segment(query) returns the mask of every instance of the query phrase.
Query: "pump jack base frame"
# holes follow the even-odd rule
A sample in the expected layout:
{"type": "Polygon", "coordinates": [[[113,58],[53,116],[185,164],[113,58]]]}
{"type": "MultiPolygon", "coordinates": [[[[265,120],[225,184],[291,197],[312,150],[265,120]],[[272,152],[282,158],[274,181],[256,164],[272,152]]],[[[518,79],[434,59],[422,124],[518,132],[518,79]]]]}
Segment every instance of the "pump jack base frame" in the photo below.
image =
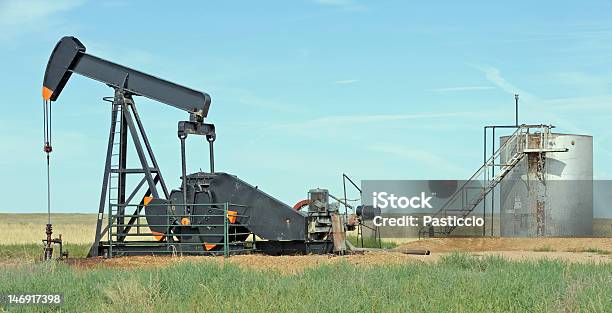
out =
{"type": "MultiPolygon", "coordinates": [[[[232,255],[240,254],[261,253],[267,255],[294,255],[317,254],[333,254],[333,243],[325,240],[311,242],[297,241],[265,241],[257,241],[253,247],[241,245],[232,246],[228,253],[232,255]]],[[[107,257],[128,256],[159,255],[207,255],[211,256],[218,255],[223,255],[223,251],[211,251],[199,253],[187,252],[183,252],[169,244],[160,243],[159,245],[151,246],[151,241],[131,241],[127,244],[119,242],[113,242],[111,249],[108,241],[101,241],[98,246],[97,255],[107,257]],[[112,248],[112,256],[108,253],[112,248]]]]}

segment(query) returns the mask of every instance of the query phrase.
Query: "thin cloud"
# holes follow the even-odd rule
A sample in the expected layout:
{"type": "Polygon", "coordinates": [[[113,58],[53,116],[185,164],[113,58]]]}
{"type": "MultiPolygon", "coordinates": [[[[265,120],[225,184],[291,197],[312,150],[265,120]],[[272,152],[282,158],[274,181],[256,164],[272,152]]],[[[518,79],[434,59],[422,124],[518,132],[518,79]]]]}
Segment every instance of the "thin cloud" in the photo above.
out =
{"type": "Polygon", "coordinates": [[[289,113],[297,113],[302,114],[304,113],[303,109],[304,105],[294,103],[290,103],[273,98],[262,96],[245,89],[229,88],[217,88],[218,93],[217,94],[219,98],[226,98],[239,104],[246,106],[264,110],[289,113]]]}
{"type": "Polygon", "coordinates": [[[460,86],[458,87],[451,87],[437,88],[429,89],[429,91],[438,92],[456,92],[469,91],[473,91],[490,90],[495,89],[495,87],[489,86],[460,86]]]}
{"type": "Polygon", "coordinates": [[[501,73],[499,69],[491,66],[470,65],[480,71],[485,75],[485,79],[490,82],[497,86],[507,93],[514,94],[519,93],[522,99],[527,99],[534,100],[537,98],[530,93],[526,91],[521,89],[509,82],[501,76],[501,73]]]}
{"type": "Polygon", "coordinates": [[[519,89],[514,85],[505,80],[501,75],[499,69],[494,67],[488,66],[474,66],[479,70],[485,74],[486,79],[499,87],[503,90],[509,93],[516,93],[519,89]]]}
{"type": "Polygon", "coordinates": [[[343,9],[354,10],[358,10],[365,9],[365,6],[359,4],[354,1],[350,0],[312,0],[314,3],[325,6],[342,8],[343,9]]]}
{"type": "Polygon", "coordinates": [[[28,1],[16,0],[5,0],[0,2],[0,28],[2,31],[0,34],[0,40],[7,40],[15,37],[21,34],[38,31],[45,28],[46,21],[54,20],[54,16],[61,12],[68,11],[82,4],[82,0],[58,0],[50,2],[43,0],[32,0],[28,1]]]}
{"type": "Polygon", "coordinates": [[[89,40],[85,43],[89,52],[90,50],[96,55],[106,59],[114,60],[121,64],[128,64],[132,66],[154,64],[156,60],[155,54],[147,50],[130,47],[130,48],[123,47],[119,48],[107,41],[101,41],[89,40]]]}
{"type": "Polygon", "coordinates": [[[309,57],[311,55],[311,51],[308,49],[302,49],[298,50],[299,55],[303,57],[309,57]]]}
{"type": "Polygon", "coordinates": [[[431,152],[421,149],[413,149],[397,144],[378,144],[376,145],[367,146],[369,150],[395,156],[401,157],[411,161],[413,166],[418,166],[420,165],[437,169],[450,175],[458,175],[460,178],[469,174],[465,170],[450,162],[448,158],[445,158],[431,152]]]}
{"type": "Polygon", "coordinates": [[[352,4],[352,1],[348,0],[313,0],[313,2],[324,5],[339,6],[348,5],[352,4]]]}
{"type": "Polygon", "coordinates": [[[433,113],[411,114],[379,115],[343,115],[329,116],[312,119],[301,123],[283,124],[278,125],[273,128],[305,128],[318,127],[361,124],[370,123],[377,123],[398,121],[411,120],[415,120],[434,119],[461,116],[473,116],[479,112],[449,112],[447,113],[433,113]]]}
{"type": "Polygon", "coordinates": [[[612,75],[607,74],[603,75],[598,75],[582,72],[562,72],[555,75],[553,79],[555,79],[561,84],[576,89],[580,89],[584,91],[590,91],[594,93],[606,93],[609,87],[612,82],[612,75]]]}
{"type": "Polygon", "coordinates": [[[604,94],[604,95],[577,97],[558,98],[550,99],[543,100],[542,103],[549,107],[561,110],[578,110],[582,112],[586,110],[596,110],[609,111],[612,106],[612,94],[604,94]]]}
{"type": "Polygon", "coordinates": [[[352,84],[360,81],[356,79],[348,79],[346,80],[339,80],[333,81],[333,84],[352,84]]]}
{"type": "Polygon", "coordinates": [[[475,68],[484,73],[486,79],[510,94],[519,93],[521,101],[519,112],[520,122],[545,123],[550,123],[572,133],[584,134],[589,133],[575,118],[567,118],[563,115],[558,114],[558,110],[571,110],[600,109],[605,112],[607,111],[606,105],[610,100],[609,95],[605,95],[593,97],[575,97],[551,99],[544,99],[521,89],[504,78],[499,69],[489,66],[483,66],[471,65],[475,68]],[[527,112],[527,114],[521,114],[521,112],[527,112]]]}

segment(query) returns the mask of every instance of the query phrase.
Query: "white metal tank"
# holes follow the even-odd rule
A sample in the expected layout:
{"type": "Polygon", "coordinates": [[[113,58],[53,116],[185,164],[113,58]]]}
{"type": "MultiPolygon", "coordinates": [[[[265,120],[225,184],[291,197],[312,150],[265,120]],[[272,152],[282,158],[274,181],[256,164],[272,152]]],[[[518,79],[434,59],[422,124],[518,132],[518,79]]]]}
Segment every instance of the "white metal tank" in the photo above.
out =
{"type": "MultiPolygon", "coordinates": [[[[567,148],[567,152],[546,152],[541,159],[538,153],[530,153],[526,155],[522,159],[502,181],[500,185],[500,235],[504,237],[525,237],[546,236],[571,237],[592,236],[593,232],[593,143],[592,136],[582,135],[552,133],[548,138],[548,144],[550,148],[562,149],[567,148]]],[[[500,137],[500,144],[504,143],[509,137],[500,137]]],[[[507,161],[502,157],[500,161],[503,165],[507,161]]]]}

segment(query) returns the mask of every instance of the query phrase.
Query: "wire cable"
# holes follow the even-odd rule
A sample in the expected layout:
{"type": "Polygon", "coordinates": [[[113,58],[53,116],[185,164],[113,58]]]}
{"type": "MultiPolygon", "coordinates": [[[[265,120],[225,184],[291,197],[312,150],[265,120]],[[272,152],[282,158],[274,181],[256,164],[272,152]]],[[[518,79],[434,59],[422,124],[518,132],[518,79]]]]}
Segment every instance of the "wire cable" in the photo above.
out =
{"type": "Polygon", "coordinates": [[[50,153],[52,152],[51,137],[52,134],[51,129],[51,116],[52,118],[51,109],[51,102],[48,100],[43,100],[43,111],[44,119],[43,123],[44,133],[43,139],[44,143],[43,150],[46,154],[47,183],[47,206],[48,220],[48,224],[51,224],[51,191],[50,168],[50,153]]]}

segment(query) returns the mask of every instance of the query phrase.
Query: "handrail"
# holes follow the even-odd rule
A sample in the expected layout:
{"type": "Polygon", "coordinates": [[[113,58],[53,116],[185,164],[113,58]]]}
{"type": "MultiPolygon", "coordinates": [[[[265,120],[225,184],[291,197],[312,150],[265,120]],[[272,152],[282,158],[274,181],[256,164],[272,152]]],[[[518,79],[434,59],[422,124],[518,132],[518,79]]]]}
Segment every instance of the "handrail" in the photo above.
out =
{"type": "MultiPolygon", "coordinates": [[[[476,172],[457,189],[433,216],[435,217],[448,213],[449,207],[458,200],[458,196],[462,194],[471,182],[484,173],[485,177],[484,181],[489,181],[489,178],[486,169],[496,166],[495,161],[497,158],[501,157],[502,153],[507,152],[508,147],[512,147],[512,150],[516,149],[509,158],[513,163],[503,165],[501,170],[496,176],[491,178],[490,182],[483,184],[481,192],[468,200],[476,200],[466,202],[470,208],[465,208],[462,202],[462,217],[467,216],[505,176],[522,158],[523,151],[528,148],[528,144],[530,129],[536,128],[541,129],[540,134],[540,149],[544,149],[547,136],[553,126],[541,124],[539,125],[530,125],[522,124],[507,139],[480,167],[476,172]],[[525,139],[521,140],[523,134],[525,139]]],[[[427,232],[426,230],[434,226],[422,225],[419,231],[419,237],[423,234],[427,232]]],[[[447,225],[444,229],[447,234],[455,228],[447,225]]]]}
{"type": "MultiPolygon", "coordinates": [[[[228,202],[220,203],[172,204],[176,206],[205,207],[217,206],[213,212],[203,213],[187,213],[183,216],[190,218],[215,218],[219,219],[205,225],[193,224],[179,225],[175,219],[182,217],[170,212],[151,214],[142,213],[128,214],[117,214],[120,212],[109,207],[108,212],[107,241],[102,243],[107,248],[107,257],[111,257],[124,252],[139,254],[167,253],[221,255],[227,257],[233,254],[255,250],[255,238],[251,232],[244,230],[249,222],[249,216],[232,211],[232,208],[243,207],[247,206],[228,202]],[[223,230],[216,233],[194,233],[190,229],[200,226],[219,227],[223,230]],[[119,215],[126,217],[134,217],[137,222],[130,224],[121,223],[116,219],[119,215]],[[128,225],[133,226],[136,231],[128,233],[119,230],[128,225]],[[221,241],[213,241],[209,244],[205,243],[207,237],[218,238],[222,237],[221,241]],[[218,246],[218,249],[210,250],[206,245],[218,246]],[[112,251],[117,247],[123,248],[120,252],[112,251]],[[200,238],[200,240],[192,241],[193,236],[200,238]],[[155,222],[146,218],[158,218],[155,222]],[[201,249],[193,249],[199,245],[201,249]],[[146,228],[141,232],[139,228],[146,228]],[[122,237],[124,240],[115,240],[122,237]],[[130,240],[126,240],[129,236],[130,240]]],[[[152,203],[145,206],[168,206],[168,204],[156,204],[152,203]]],[[[138,204],[128,206],[143,206],[138,204]]]]}

